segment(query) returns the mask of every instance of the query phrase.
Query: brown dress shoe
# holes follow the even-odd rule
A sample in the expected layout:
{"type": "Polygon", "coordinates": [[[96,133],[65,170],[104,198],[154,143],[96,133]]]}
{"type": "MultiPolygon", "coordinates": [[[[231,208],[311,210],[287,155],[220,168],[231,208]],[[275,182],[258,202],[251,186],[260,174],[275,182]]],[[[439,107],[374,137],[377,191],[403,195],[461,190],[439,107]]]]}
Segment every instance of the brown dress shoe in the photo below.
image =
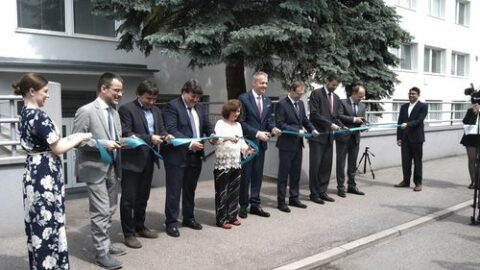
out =
{"type": "Polygon", "coordinates": [[[421,185],[416,185],[414,189],[412,189],[416,192],[422,191],[422,185],[420,184],[421,185]]]}
{"type": "Polygon", "coordinates": [[[399,188],[404,187],[410,187],[410,184],[405,181],[403,181],[398,184],[394,185],[394,187],[401,187],[399,188]]]}
{"type": "Polygon", "coordinates": [[[158,238],[158,237],[157,233],[154,232],[147,228],[143,228],[145,229],[136,232],[137,236],[145,238],[148,238],[153,239],[158,238]]]}

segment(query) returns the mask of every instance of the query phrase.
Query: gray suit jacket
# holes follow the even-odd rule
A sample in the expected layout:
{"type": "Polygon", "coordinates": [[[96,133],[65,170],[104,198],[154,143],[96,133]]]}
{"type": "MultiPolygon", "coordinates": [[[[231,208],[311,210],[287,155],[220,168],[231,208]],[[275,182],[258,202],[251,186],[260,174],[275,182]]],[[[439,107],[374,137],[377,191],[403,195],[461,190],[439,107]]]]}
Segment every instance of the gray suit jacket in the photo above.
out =
{"type": "MultiPolygon", "coordinates": [[[[101,160],[100,155],[94,140],[90,140],[89,142],[80,144],[76,153],[76,174],[79,182],[98,183],[104,179],[111,165],[104,164],[101,160]]],[[[108,128],[104,114],[97,97],[96,100],[79,108],[75,115],[74,122],[73,133],[82,132],[92,132],[92,137],[98,139],[100,143],[102,143],[108,140],[113,140],[109,134],[108,128]]],[[[115,129],[118,140],[121,138],[121,124],[118,112],[113,109],[113,116],[115,129]]],[[[117,151],[117,156],[114,162],[114,169],[118,178],[121,176],[121,159],[120,155],[121,151],[117,151]]]]}

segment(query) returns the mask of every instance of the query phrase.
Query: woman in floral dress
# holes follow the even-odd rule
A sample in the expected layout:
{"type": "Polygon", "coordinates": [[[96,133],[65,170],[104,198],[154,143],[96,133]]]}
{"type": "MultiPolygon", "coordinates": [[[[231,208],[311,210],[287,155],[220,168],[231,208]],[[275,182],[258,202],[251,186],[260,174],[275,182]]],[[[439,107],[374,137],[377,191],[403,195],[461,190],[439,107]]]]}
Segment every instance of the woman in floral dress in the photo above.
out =
{"type": "Polygon", "coordinates": [[[28,73],[23,76],[19,82],[12,85],[15,94],[23,96],[24,106],[21,111],[19,127],[21,145],[27,153],[27,156],[23,181],[24,185],[23,193],[25,214],[25,229],[27,237],[27,245],[29,256],[30,269],[70,269],[69,265],[65,227],[64,202],[64,183],[62,177],[62,166],[60,155],[73,148],[82,141],[91,139],[91,133],[77,133],[64,138],[60,137],[57,127],[45,112],[39,109],[48,97],[48,81],[40,75],[35,73],[28,73]]]}

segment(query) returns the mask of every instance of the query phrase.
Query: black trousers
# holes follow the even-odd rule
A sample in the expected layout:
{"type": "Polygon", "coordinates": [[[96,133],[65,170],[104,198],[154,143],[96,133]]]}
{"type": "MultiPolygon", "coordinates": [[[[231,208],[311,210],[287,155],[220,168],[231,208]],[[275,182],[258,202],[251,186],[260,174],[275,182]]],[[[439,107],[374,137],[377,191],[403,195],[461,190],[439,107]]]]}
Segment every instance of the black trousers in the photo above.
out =
{"type": "Polygon", "coordinates": [[[240,192],[240,205],[246,207],[250,203],[254,207],[259,207],[261,202],[260,195],[261,188],[263,176],[263,172],[265,155],[265,150],[261,145],[258,154],[253,159],[246,163],[242,167],[241,177],[240,192]]]}
{"type": "Polygon", "coordinates": [[[338,140],[336,142],[336,167],[337,189],[340,190],[345,190],[345,166],[347,162],[347,167],[348,187],[356,187],[355,176],[355,171],[357,164],[357,159],[359,151],[359,145],[356,141],[355,137],[350,136],[346,142],[338,140]]]}
{"type": "Polygon", "coordinates": [[[135,172],[123,169],[122,172],[120,209],[121,223],[122,229],[125,236],[132,236],[137,231],[143,230],[145,228],[144,224],[145,220],[147,204],[150,194],[154,164],[153,159],[147,163],[147,164],[142,172],[135,172]]]}
{"type": "Polygon", "coordinates": [[[414,164],[414,173],[413,178],[415,185],[422,185],[422,167],[423,147],[423,143],[410,143],[402,140],[401,149],[402,165],[403,175],[403,179],[406,183],[410,183],[411,174],[412,168],[412,159],[414,164]]]}
{"type": "Polygon", "coordinates": [[[217,225],[223,225],[223,224],[237,220],[237,216],[239,207],[239,197],[241,173],[241,169],[231,168],[222,170],[214,169],[215,200],[216,220],[217,225]]]}
{"type": "Polygon", "coordinates": [[[179,214],[180,202],[180,197],[182,197],[182,210],[183,220],[190,220],[194,219],[194,209],[195,203],[194,201],[197,184],[201,171],[202,163],[200,155],[192,152],[189,152],[186,164],[182,165],[176,165],[165,162],[166,178],[166,194],[165,211],[166,219],[165,223],[167,226],[176,225],[179,214]]]}
{"type": "Polygon", "coordinates": [[[310,141],[310,150],[309,157],[310,161],[309,176],[310,198],[315,198],[322,194],[327,192],[329,182],[331,174],[333,154],[333,145],[329,142],[325,143],[321,143],[310,141]]]}
{"type": "Polygon", "coordinates": [[[301,171],[302,161],[302,146],[298,145],[297,151],[287,151],[279,150],[279,166],[277,180],[277,198],[278,204],[284,204],[285,202],[287,182],[289,180],[289,190],[290,200],[294,200],[298,199],[299,195],[299,184],[301,171]]]}

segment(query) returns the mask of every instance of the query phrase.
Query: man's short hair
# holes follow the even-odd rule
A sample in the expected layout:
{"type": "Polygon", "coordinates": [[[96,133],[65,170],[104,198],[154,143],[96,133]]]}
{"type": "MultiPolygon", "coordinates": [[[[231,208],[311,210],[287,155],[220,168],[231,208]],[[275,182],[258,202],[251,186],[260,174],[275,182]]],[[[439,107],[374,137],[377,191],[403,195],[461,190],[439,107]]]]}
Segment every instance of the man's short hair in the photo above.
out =
{"type": "Polygon", "coordinates": [[[97,91],[100,92],[102,86],[104,85],[108,87],[110,87],[112,83],[113,79],[117,79],[119,81],[123,84],[123,78],[119,75],[115,73],[109,72],[104,72],[100,77],[97,86],[97,91]]]}
{"type": "Polygon", "coordinates": [[[353,86],[352,89],[351,93],[354,94],[354,93],[358,93],[361,88],[365,88],[364,89],[366,88],[361,84],[357,84],[353,86]]]}
{"type": "Polygon", "coordinates": [[[326,80],[329,82],[334,81],[341,82],[341,81],[340,77],[335,74],[331,74],[327,76],[326,80]]]}
{"type": "Polygon", "coordinates": [[[409,91],[409,92],[412,91],[416,92],[419,96],[420,94],[420,89],[417,87],[412,87],[409,91]]]}
{"type": "Polygon", "coordinates": [[[199,95],[202,95],[203,93],[203,92],[202,88],[197,80],[193,79],[186,81],[181,90],[181,93],[191,93],[199,95]]]}
{"type": "Polygon", "coordinates": [[[137,87],[136,94],[139,96],[141,96],[146,93],[151,94],[149,95],[157,96],[159,92],[158,88],[156,84],[156,83],[151,80],[143,80],[137,87]]]}
{"type": "Polygon", "coordinates": [[[241,108],[241,102],[237,99],[231,99],[227,101],[226,101],[223,106],[222,109],[222,117],[227,120],[230,115],[230,113],[235,112],[240,108],[241,108]]]}
{"type": "Polygon", "coordinates": [[[268,74],[262,71],[259,71],[255,72],[252,76],[252,77],[254,80],[261,76],[264,76],[268,78],[268,74]]]}
{"type": "Polygon", "coordinates": [[[304,86],[306,85],[302,82],[300,81],[297,81],[293,82],[289,89],[290,91],[294,91],[299,87],[304,86]]]}

